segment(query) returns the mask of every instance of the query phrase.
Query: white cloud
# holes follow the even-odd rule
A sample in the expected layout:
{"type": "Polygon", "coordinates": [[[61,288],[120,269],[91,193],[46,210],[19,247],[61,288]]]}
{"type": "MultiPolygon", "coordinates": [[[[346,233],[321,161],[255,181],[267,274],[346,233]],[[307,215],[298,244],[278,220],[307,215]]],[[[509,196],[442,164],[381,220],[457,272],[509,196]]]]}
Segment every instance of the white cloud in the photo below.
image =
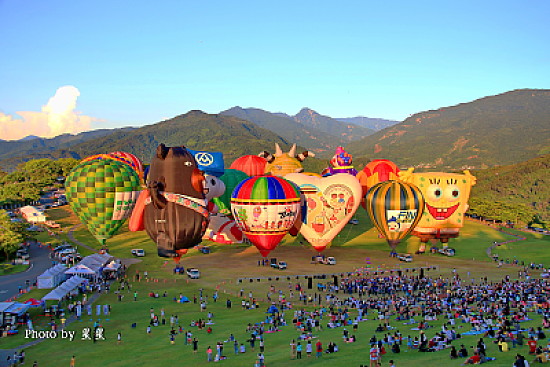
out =
{"type": "Polygon", "coordinates": [[[4,114],[0,112],[0,139],[7,140],[13,140],[20,139],[29,135],[34,135],[49,138],[57,136],[61,134],[68,133],[74,134],[89,130],[92,122],[99,120],[89,116],[82,115],[75,111],[77,99],[80,95],[79,90],[73,86],[63,86],[58,89],[53,97],[50,98],[47,104],[43,106],[41,112],[25,111],[18,111],[17,114],[22,118],[14,118],[13,116],[4,114]]]}

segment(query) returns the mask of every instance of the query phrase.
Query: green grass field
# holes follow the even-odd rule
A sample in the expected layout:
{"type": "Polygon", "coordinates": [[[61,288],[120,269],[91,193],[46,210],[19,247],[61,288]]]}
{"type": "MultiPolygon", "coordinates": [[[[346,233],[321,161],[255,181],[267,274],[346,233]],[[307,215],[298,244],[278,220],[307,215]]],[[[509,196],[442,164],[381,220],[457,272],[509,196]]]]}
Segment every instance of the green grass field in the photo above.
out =
{"type": "MultiPolygon", "coordinates": [[[[337,257],[338,264],[334,266],[311,264],[311,256],[316,254],[298,238],[287,237],[270,256],[287,261],[289,269],[282,271],[256,265],[260,256],[255,249],[242,245],[226,245],[210,244],[214,252],[206,256],[192,249],[181,262],[184,267],[195,266],[201,270],[201,280],[188,280],[183,276],[173,274],[174,261],[157,258],[154,243],[143,233],[134,233],[124,230],[109,241],[110,253],[121,258],[129,258],[131,248],[144,248],[148,254],[140,262],[131,266],[127,272],[132,284],[132,292],[123,291],[124,297],[120,303],[113,291],[100,297],[96,304],[110,304],[113,308],[110,316],[84,316],[82,321],[71,323],[66,330],[75,332],[76,339],[72,341],[56,338],[26,349],[28,365],[36,359],[41,367],[67,365],[72,355],[77,356],[77,366],[152,366],[188,364],[198,366],[207,366],[205,349],[227,339],[232,332],[239,342],[245,342],[249,336],[245,331],[246,324],[264,321],[269,304],[265,299],[271,285],[287,294],[290,286],[299,281],[305,288],[307,283],[303,277],[296,279],[296,275],[346,273],[363,267],[376,272],[427,266],[435,267],[426,275],[448,277],[454,267],[465,278],[487,276],[494,281],[508,275],[516,279],[519,268],[508,264],[500,268],[485,253],[487,247],[495,241],[506,241],[512,237],[479,223],[468,221],[459,238],[449,244],[457,250],[457,256],[451,257],[428,253],[414,257],[413,263],[406,264],[389,257],[389,249],[384,240],[379,238],[362,210],[358,213],[359,225],[347,225],[325,254],[337,257]],[[177,314],[181,325],[199,339],[199,354],[193,354],[191,346],[184,344],[183,335],[178,335],[174,346],[169,343],[169,325],[154,327],[150,336],[146,334],[150,307],[158,314],[163,307],[168,320],[171,314],[177,314]],[[171,300],[180,293],[192,299],[199,294],[201,287],[209,297],[208,310],[214,313],[213,334],[189,326],[190,321],[207,317],[194,302],[183,304],[171,300]],[[105,330],[106,340],[94,343],[80,339],[84,328],[89,327],[99,318],[105,330]],[[251,290],[260,301],[260,309],[242,310],[238,293],[241,289],[247,294],[251,290]],[[136,271],[145,271],[156,281],[133,282],[136,271]],[[150,292],[167,293],[167,297],[151,298],[146,295],[150,292]],[[211,295],[218,288],[220,297],[217,303],[212,302],[211,295]],[[122,332],[123,342],[119,345],[115,339],[118,332],[122,332]],[[231,309],[226,308],[226,299],[231,299],[234,305],[231,309]],[[255,280],[238,283],[238,279],[249,277],[255,280]],[[138,301],[133,300],[133,290],[138,290],[138,301]],[[131,323],[137,323],[137,328],[131,328],[131,323]]],[[[275,333],[265,334],[266,366],[350,366],[368,365],[368,342],[378,324],[371,312],[368,321],[360,323],[356,336],[359,342],[348,344],[342,341],[342,328],[326,329],[314,333],[325,345],[332,340],[341,348],[338,353],[317,358],[313,357],[290,361],[290,341],[299,335],[291,323],[275,333]]],[[[499,247],[496,251],[501,258],[519,256],[526,261],[548,262],[548,237],[528,234],[527,240],[499,247]]],[[[395,360],[397,366],[459,366],[463,360],[450,361],[447,351],[431,353],[406,352],[404,345],[401,354],[385,354],[383,367],[390,358],[395,360]]],[[[229,359],[219,362],[227,366],[253,366],[258,348],[252,353],[247,342],[247,353],[234,356],[232,345],[225,343],[224,353],[229,359]]],[[[498,357],[490,366],[511,366],[516,352],[500,353],[491,339],[486,339],[489,356],[498,357]]],[[[67,235],[65,230],[77,223],[76,218],[61,208],[50,211],[63,226],[62,238],[67,235]]],[[[0,339],[0,349],[12,348],[31,340],[20,335],[0,339]]],[[[75,233],[75,238],[98,249],[99,244],[82,225],[75,233]]],[[[420,244],[417,239],[411,238],[398,246],[398,251],[414,253],[420,244]]],[[[404,336],[417,336],[419,332],[393,319],[391,325],[399,329],[404,336]]],[[[453,344],[475,345],[480,336],[467,336],[453,344]]],[[[48,318],[35,315],[36,329],[47,328],[48,318]]],[[[34,290],[21,299],[43,297],[45,290],[34,290]]],[[[430,338],[446,320],[440,320],[432,323],[435,327],[426,331],[430,338]]],[[[540,326],[540,317],[535,316],[535,320],[528,322],[524,326],[540,326]]],[[[468,326],[457,324],[458,332],[470,330],[468,326]]],[[[286,312],[286,321],[292,321],[292,310],[286,312]]],[[[517,350],[527,356],[527,346],[517,350]]],[[[295,308],[305,307],[297,302],[295,308]]]]}

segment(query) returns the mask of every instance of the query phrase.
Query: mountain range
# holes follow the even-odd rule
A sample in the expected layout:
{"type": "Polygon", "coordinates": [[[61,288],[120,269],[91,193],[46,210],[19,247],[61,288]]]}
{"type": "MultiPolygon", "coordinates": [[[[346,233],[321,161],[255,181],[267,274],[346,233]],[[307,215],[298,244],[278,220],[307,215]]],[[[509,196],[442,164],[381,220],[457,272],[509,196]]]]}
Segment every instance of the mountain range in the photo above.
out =
{"type": "Polygon", "coordinates": [[[471,102],[415,114],[400,123],[379,131],[361,140],[351,142],[347,147],[352,154],[359,156],[366,156],[372,159],[385,158],[394,161],[400,166],[413,166],[435,170],[444,170],[466,168],[479,168],[514,163],[527,160],[550,152],[550,90],[523,89],[483,98],[471,102]]]}
{"type": "Polygon", "coordinates": [[[235,107],[217,114],[207,114],[201,111],[194,111],[150,125],[134,128],[90,131],[76,135],[63,135],[52,139],[30,138],[17,141],[0,141],[0,166],[6,170],[12,170],[21,162],[37,158],[83,157],[94,154],[120,150],[135,154],[147,163],[159,142],[169,145],[185,145],[192,149],[222,151],[228,165],[236,157],[247,154],[257,154],[264,150],[273,151],[276,142],[285,150],[297,142],[299,151],[307,149],[317,153],[317,158],[307,158],[305,166],[315,171],[325,166],[336,146],[341,145],[354,155],[354,163],[359,170],[370,159],[387,158],[404,168],[411,166],[427,169],[445,171],[466,168],[474,169],[521,162],[550,152],[550,90],[523,89],[483,98],[471,102],[418,113],[397,124],[375,131],[349,121],[359,122],[361,118],[350,118],[343,121],[322,115],[308,108],[304,108],[294,116],[252,108],[235,107]]]}
{"type": "Polygon", "coordinates": [[[259,109],[253,108],[248,108],[234,107],[224,111],[219,114],[232,116],[255,123],[260,126],[275,132],[290,142],[295,142],[306,147],[314,152],[323,155],[331,154],[339,146],[345,145],[351,141],[361,139],[369,135],[373,134],[375,130],[364,127],[348,122],[342,122],[327,116],[322,115],[308,108],[304,108],[297,114],[293,116],[281,113],[273,113],[259,109]]]}
{"type": "Polygon", "coordinates": [[[526,223],[532,220],[536,214],[546,223],[550,222],[550,153],[546,155],[515,164],[496,167],[488,169],[471,171],[477,177],[477,184],[473,186],[469,203],[471,212],[480,215],[490,218],[497,218],[514,222],[520,221],[526,223]]]}
{"type": "Polygon", "coordinates": [[[356,117],[346,118],[335,118],[336,120],[357,125],[363,127],[376,131],[378,131],[396,124],[398,121],[389,120],[385,119],[377,118],[372,118],[361,116],[356,117]]]}

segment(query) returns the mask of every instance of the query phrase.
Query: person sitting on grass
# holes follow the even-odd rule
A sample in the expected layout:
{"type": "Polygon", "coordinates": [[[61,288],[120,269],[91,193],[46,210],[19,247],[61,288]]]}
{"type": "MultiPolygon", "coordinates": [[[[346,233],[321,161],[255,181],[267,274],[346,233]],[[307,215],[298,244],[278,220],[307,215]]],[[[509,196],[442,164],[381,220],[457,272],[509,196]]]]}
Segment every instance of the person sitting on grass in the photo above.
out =
{"type": "Polygon", "coordinates": [[[467,359],[462,365],[471,364],[479,364],[481,360],[481,358],[478,352],[475,352],[472,356],[467,359]]]}

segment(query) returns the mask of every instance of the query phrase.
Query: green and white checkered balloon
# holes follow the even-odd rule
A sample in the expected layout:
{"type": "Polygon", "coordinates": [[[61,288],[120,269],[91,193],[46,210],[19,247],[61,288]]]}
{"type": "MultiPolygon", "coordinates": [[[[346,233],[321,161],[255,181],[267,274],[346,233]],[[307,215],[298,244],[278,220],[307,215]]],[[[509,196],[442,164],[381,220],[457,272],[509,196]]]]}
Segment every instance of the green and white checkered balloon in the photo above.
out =
{"type": "Polygon", "coordinates": [[[137,173],[131,167],[115,160],[102,158],[83,162],[77,166],[71,171],[66,180],[66,196],[73,211],[102,245],[119,229],[130,215],[140,191],[140,180],[137,173]]]}

